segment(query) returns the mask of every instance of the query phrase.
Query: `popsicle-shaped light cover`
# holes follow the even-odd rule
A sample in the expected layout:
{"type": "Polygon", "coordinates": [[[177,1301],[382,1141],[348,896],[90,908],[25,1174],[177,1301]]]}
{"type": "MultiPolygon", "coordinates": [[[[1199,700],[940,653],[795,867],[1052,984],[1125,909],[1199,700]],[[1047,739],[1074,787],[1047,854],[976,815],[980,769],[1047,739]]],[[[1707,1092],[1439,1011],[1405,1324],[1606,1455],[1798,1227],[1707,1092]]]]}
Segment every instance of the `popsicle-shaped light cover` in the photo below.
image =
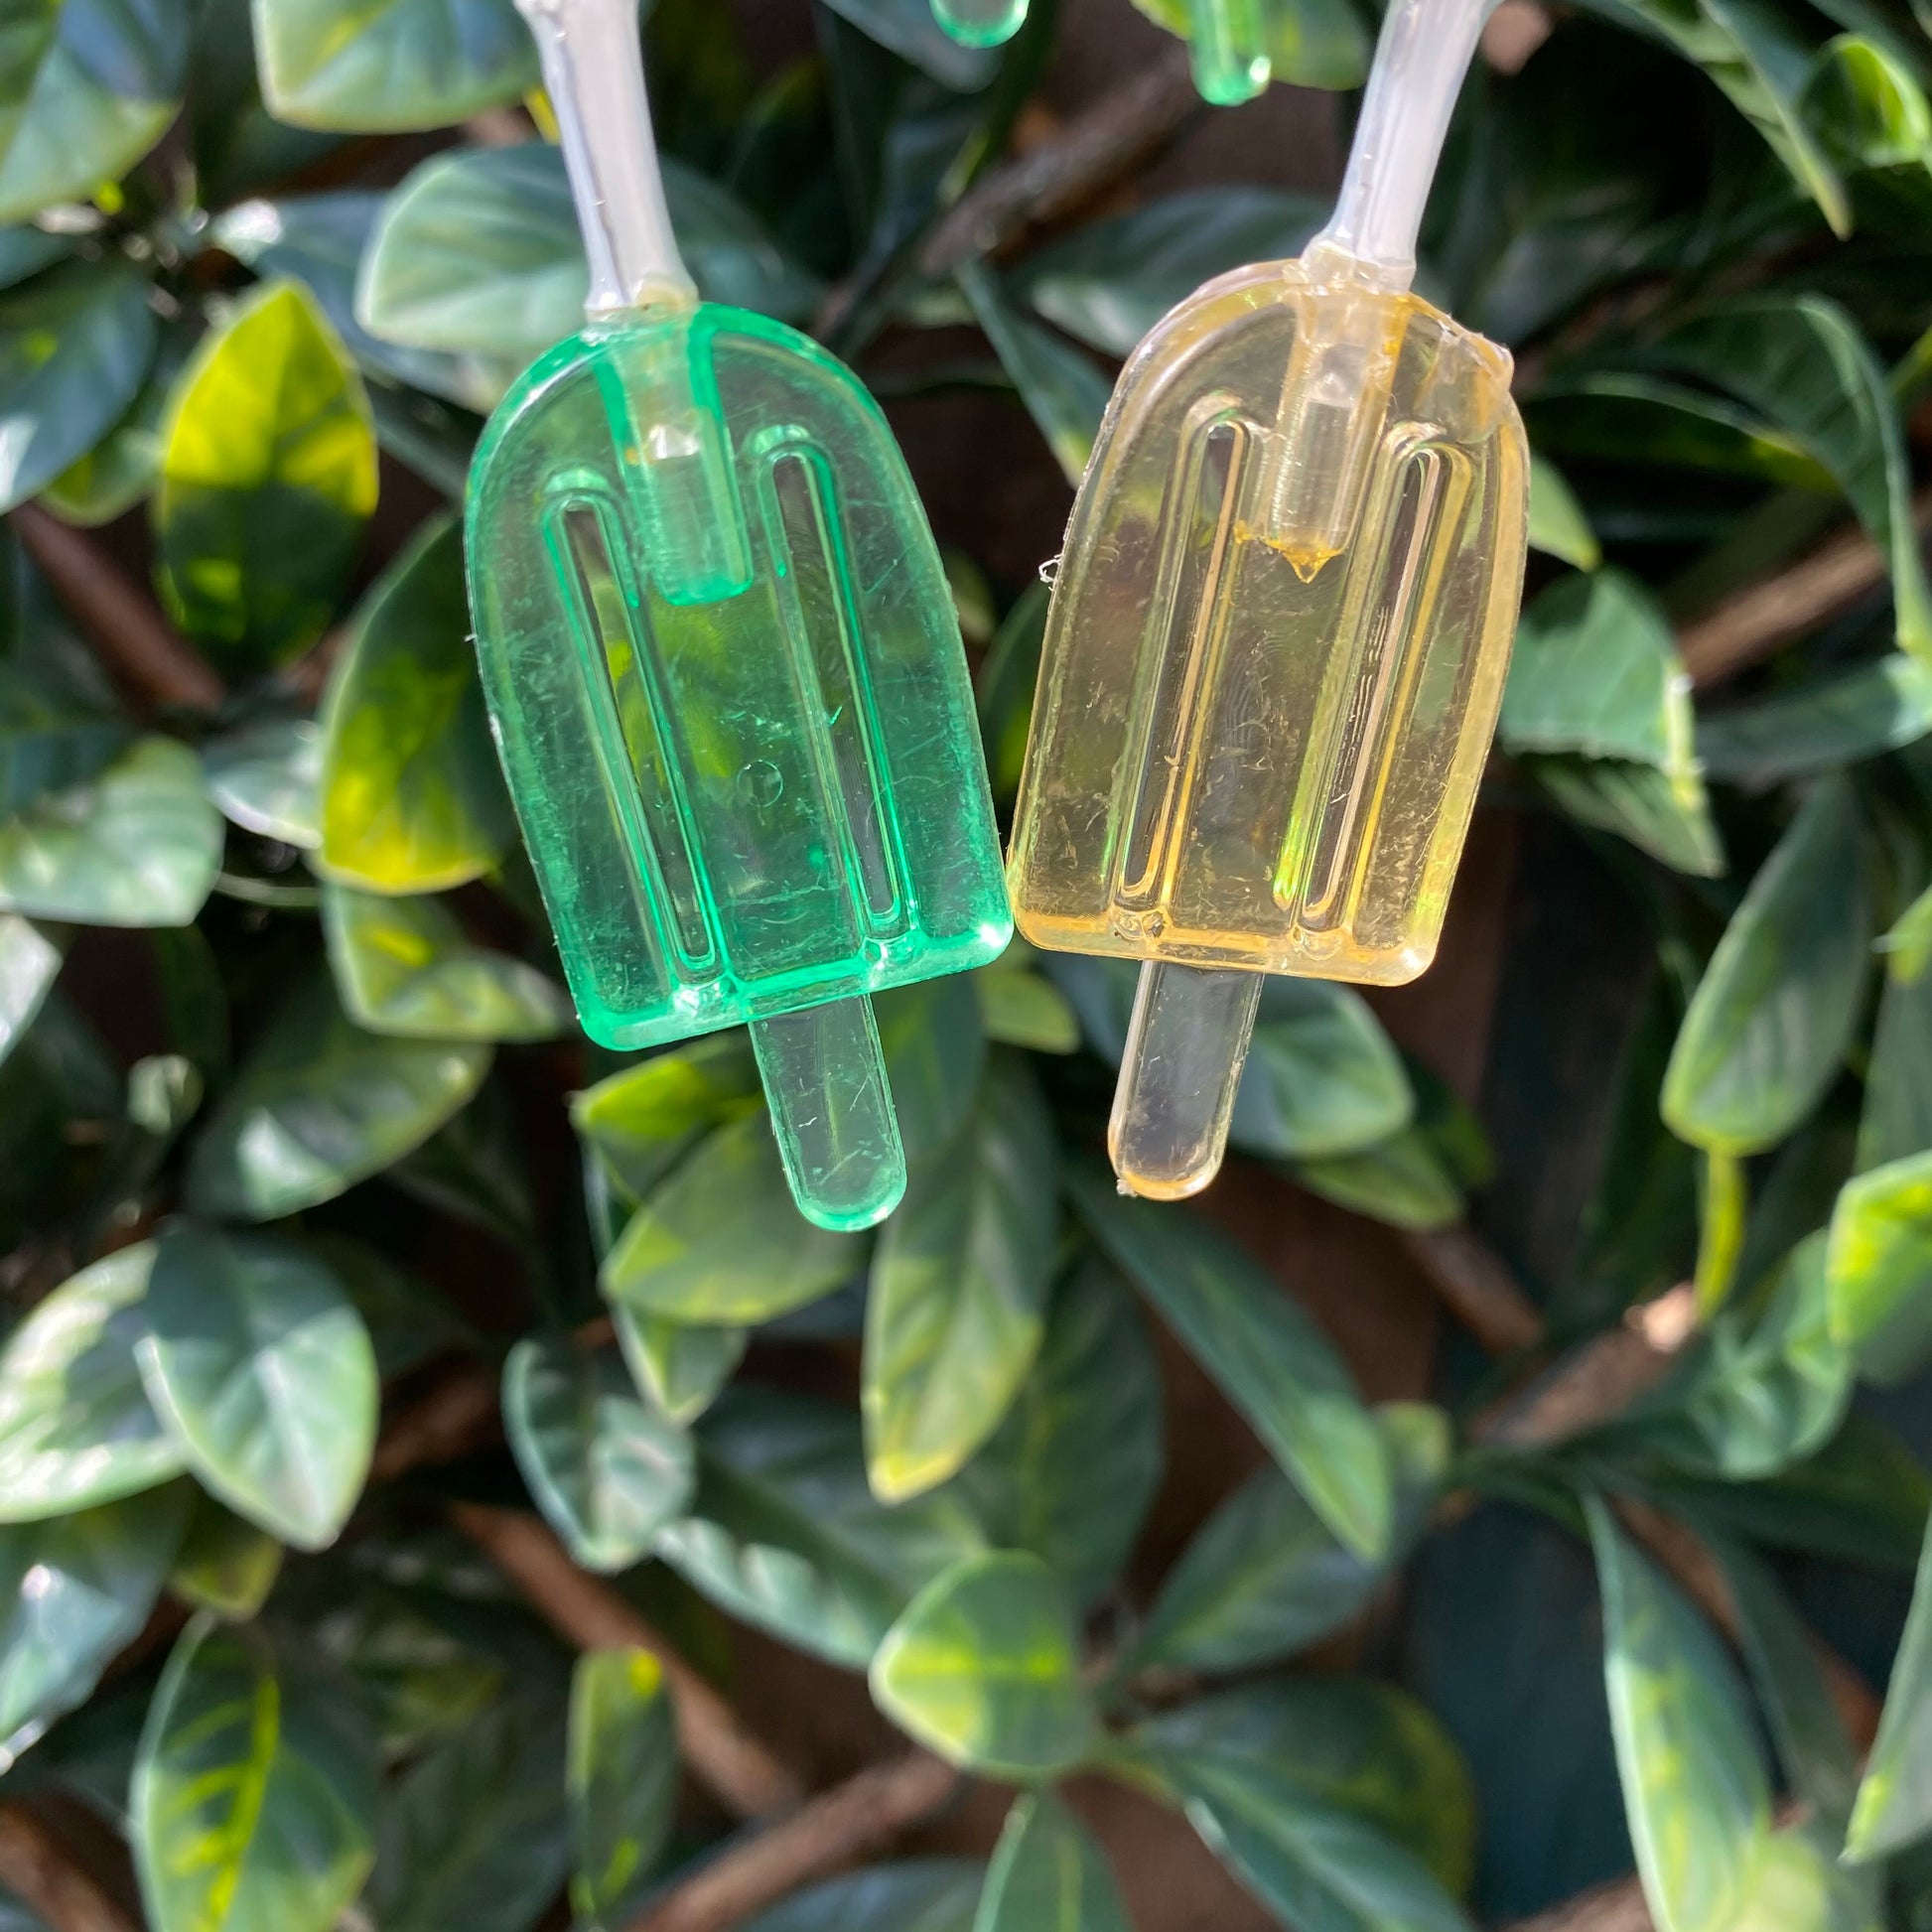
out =
{"type": "Polygon", "coordinates": [[[487,426],[471,479],[466,546],[480,659],[501,758],[584,1028],[604,1045],[638,1048],[749,1021],[794,1193],[806,1214],[828,1226],[864,1226],[890,1212],[904,1186],[903,1160],[868,995],[996,957],[1010,932],[992,811],[953,608],[933,540],[897,444],[857,378],[805,338],[767,319],[695,300],[654,191],[642,221],[611,221],[644,175],[655,189],[632,0],[529,0],[593,260],[589,326],[527,370],[487,426]]]}
{"type": "Polygon", "coordinates": [[[1125,368],[1076,503],[1054,592],[1008,878],[1021,930],[1037,945],[1148,961],[1117,1102],[1113,1152],[1127,1185],[1160,1197],[1195,1192],[1217,1170],[1263,972],[1391,985],[1415,978],[1433,959],[1499,706],[1519,603],[1526,538],[1527,454],[1506,353],[1409,292],[1420,210],[1455,92],[1487,8],[1481,0],[1394,0],[1336,216],[1303,260],[1246,267],[1205,287],[1160,324],[1125,368]]]}
{"type": "MultiPolygon", "coordinates": [[[[1250,99],[1267,87],[1273,69],[1268,48],[1268,13],[1277,0],[1184,0],[1192,70],[1198,92],[1211,103],[1226,105],[1250,99]]],[[[933,16],[954,40],[972,47],[994,47],[1012,38],[1028,18],[1029,0],[932,0],[933,16]]]]}

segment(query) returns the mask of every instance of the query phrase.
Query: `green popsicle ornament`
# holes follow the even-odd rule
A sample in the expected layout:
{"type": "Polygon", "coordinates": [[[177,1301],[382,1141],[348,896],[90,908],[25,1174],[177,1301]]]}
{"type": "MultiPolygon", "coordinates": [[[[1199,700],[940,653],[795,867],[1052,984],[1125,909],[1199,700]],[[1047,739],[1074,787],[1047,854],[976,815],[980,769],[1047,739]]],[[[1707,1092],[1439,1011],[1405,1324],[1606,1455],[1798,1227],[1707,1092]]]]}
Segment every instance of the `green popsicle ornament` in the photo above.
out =
{"type": "Polygon", "coordinates": [[[788,1178],[800,1209],[820,1226],[862,1228],[887,1215],[904,1191],[904,1160],[869,995],[988,961],[1011,935],[993,816],[956,621],[939,557],[900,454],[877,406],[853,374],[804,337],[765,318],[700,301],[674,241],[651,141],[634,0],[518,0],[538,44],[591,265],[586,328],[526,370],[487,425],[470,480],[466,527],[470,598],[497,747],[584,1027],[601,1044],[633,1049],[749,1022],[788,1178]]]}

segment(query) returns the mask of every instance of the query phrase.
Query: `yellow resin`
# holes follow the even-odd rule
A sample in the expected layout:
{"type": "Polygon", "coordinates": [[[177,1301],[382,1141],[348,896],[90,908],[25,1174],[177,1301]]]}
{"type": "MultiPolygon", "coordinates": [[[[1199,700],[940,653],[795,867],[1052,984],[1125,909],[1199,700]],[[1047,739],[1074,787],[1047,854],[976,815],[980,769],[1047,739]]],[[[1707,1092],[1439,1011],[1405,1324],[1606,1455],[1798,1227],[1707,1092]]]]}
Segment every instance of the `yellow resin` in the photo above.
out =
{"type": "Polygon", "coordinates": [[[1206,286],[1159,325],[1124,371],[1074,510],[1056,582],[1008,873],[1018,928],[1042,948],[1391,985],[1415,978],[1433,959],[1501,698],[1521,589],[1527,518],[1527,452],[1505,352],[1416,297],[1296,261],[1247,267],[1206,286]]]}

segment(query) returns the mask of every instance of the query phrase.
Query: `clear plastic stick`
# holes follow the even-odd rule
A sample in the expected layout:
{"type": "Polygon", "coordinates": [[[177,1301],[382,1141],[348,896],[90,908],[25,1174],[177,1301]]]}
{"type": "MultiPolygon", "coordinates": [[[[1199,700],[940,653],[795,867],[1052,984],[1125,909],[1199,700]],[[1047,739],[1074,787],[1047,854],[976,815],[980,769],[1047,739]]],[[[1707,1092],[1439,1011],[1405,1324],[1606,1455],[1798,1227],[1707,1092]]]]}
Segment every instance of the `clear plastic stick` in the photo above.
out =
{"type": "Polygon", "coordinates": [[[592,271],[587,313],[592,320],[658,305],[689,306],[697,301],[697,289],[676,245],[655,149],[644,82],[638,10],[634,0],[515,0],[538,47],[545,85],[555,112],[576,208],[592,271]]]}
{"type": "Polygon", "coordinates": [[[1258,973],[1152,962],[1143,966],[1109,1129],[1109,1149],[1115,1171],[1127,1190],[1154,1199],[1180,1199],[1200,1191],[1216,1176],[1224,1157],[1230,1119],[1257,1013],[1263,977],[1258,973]]]}
{"type": "Polygon", "coordinates": [[[871,1001],[860,996],[752,1022],[750,1030],[780,1152],[795,1199],[810,1221],[834,1230],[871,1227],[891,1213],[903,1195],[906,1178],[904,1157],[871,1001]]]}

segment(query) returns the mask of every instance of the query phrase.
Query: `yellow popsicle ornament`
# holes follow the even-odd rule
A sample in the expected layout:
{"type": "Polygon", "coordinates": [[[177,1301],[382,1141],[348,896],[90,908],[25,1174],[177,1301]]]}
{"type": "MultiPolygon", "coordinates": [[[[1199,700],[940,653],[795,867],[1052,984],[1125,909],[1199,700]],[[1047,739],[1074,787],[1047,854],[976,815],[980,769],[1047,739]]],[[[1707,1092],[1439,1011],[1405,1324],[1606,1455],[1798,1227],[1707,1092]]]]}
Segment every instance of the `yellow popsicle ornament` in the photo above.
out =
{"type": "Polygon", "coordinates": [[[1510,392],[1510,356],[1410,292],[1420,217],[1457,91],[1492,0],[1391,0],[1336,214],[1301,260],[1245,267],[1206,286],[1160,323],[1124,369],[1074,508],[1055,588],[1008,874],[1019,928],[1036,945],[1145,961],[1109,1136],[1123,1187],[1159,1199],[1198,1192],[1217,1173],[1265,972],[1397,985],[1432,962],[1499,706],[1521,593],[1527,510],[1527,446],[1510,392]]]}

